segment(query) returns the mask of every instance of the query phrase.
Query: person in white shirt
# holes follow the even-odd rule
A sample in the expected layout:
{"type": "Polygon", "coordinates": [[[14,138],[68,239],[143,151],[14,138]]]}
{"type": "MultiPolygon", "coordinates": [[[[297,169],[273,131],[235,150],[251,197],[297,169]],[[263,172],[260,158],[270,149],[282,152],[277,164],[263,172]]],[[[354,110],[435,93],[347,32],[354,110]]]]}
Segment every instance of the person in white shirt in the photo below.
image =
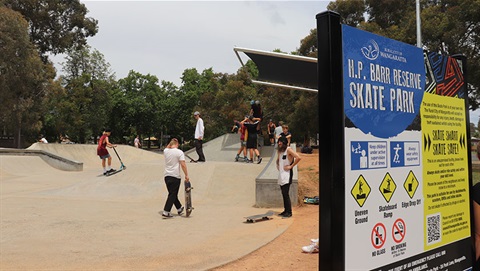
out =
{"type": "Polygon", "coordinates": [[[278,125],[274,130],[274,135],[275,141],[278,141],[278,138],[283,131],[282,124],[283,126],[283,121],[279,121],[278,125]]]}
{"type": "Polygon", "coordinates": [[[284,206],[284,211],[278,215],[284,218],[288,218],[292,216],[292,210],[291,203],[289,195],[289,188],[292,183],[293,175],[293,167],[300,162],[301,158],[291,147],[288,147],[288,140],[284,137],[280,137],[278,140],[278,145],[276,165],[279,172],[278,179],[278,183],[280,186],[282,194],[284,206]]]}
{"type": "Polygon", "coordinates": [[[176,208],[179,215],[183,214],[184,208],[178,198],[178,194],[180,186],[181,180],[181,176],[180,167],[184,173],[185,177],[185,182],[189,182],[189,178],[187,169],[185,161],[185,157],[183,151],[178,148],[179,144],[177,139],[173,138],[164,150],[165,166],[164,177],[167,189],[169,193],[162,213],[162,217],[169,218],[173,217],[170,211],[174,204],[176,208]]]}
{"type": "Polygon", "coordinates": [[[194,139],[196,151],[199,157],[197,161],[195,162],[205,162],[206,160],[203,151],[203,147],[204,129],[205,131],[203,120],[200,116],[200,112],[196,111],[195,113],[194,111],[194,117],[197,121],[196,125],[194,139]]]}
{"type": "Polygon", "coordinates": [[[141,146],[140,139],[139,141],[139,137],[138,134],[134,140],[134,145],[136,148],[140,148],[141,146]]]}
{"type": "Polygon", "coordinates": [[[48,142],[44,136],[42,135],[41,134],[39,141],[39,142],[43,143],[48,144],[48,142]]]}

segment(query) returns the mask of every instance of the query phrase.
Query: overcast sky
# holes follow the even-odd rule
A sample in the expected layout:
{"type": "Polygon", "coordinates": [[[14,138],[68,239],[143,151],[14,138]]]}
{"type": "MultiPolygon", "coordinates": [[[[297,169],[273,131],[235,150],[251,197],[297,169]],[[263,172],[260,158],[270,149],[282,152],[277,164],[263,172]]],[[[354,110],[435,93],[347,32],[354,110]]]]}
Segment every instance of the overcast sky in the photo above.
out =
{"type": "MultiPolygon", "coordinates": [[[[130,70],[155,75],[160,81],[165,80],[180,86],[182,73],[185,69],[196,68],[199,73],[208,68],[213,68],[214,72],[235,73],[241,66],[233,50],[234,46],[269,51],[280,49],[285,52],[295,51],[300,45],[300,41],[309,34],[311,29],[316,28],[316,15],[326,10],[329,1],[170,1],[152,0],[148,1],[90,0],[81,0],[90,12],[86,15],[98,20],[99,31],[95,36],[88,39],[88,44],[102,53],[118,79],[126,77],[130,70]]],[[[477,125],[480,115],[480,109],[475,112],[470,112],[470,122],[477,125]]],[[[53,58],[56,63],[64,61],[61,55],[53,58]]],[[[57,64],[57,70],[61,73],[61,67],[57,64]]],[[[246,60],[246,56],[241,52],[241,57],[246,60]]]]}
{"type": "MultiPolygon", "coordinates": [[[[126,1],[103,1],[81,0],[90,12],[86,15],[98,20],[99,31],[95,36],[88,39],[88,44],[102,53],[116,75],[116,79],[125,78],[130,70],[157,76],[159,80],[169,81],[180,87],[183,70],[195,67],[199,73],[208,68],[213,68],[214,72],[235,73],[241,66],[233,50],[235,46],[268,51],[279,49],[286,52],[295,51],[300,45],[300,41],[309,34],[311,29],[316,28],[316,15],[326,10],[329,1],[126,1]]],[[[62,58],[56,57],[55,62],[61,62],[62,58]]],[[[243,52],[242,58],[247,59],[243,52]]],[[[60,66],[56,66],[60,73],[60,66]]]]}

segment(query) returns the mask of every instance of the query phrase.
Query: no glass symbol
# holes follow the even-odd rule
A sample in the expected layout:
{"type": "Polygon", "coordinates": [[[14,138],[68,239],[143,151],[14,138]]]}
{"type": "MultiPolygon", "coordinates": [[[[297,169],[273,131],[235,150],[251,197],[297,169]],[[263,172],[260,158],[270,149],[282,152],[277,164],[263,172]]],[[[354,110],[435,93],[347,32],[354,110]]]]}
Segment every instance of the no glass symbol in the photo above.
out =
{"type": "Polygon", "coordinates": [[[377,223],[372,230],[371,239],[372,244],[376,249],[380,249],[384,244],[386,239],[386,230],[385,226],[381,223],[377,223]]]}

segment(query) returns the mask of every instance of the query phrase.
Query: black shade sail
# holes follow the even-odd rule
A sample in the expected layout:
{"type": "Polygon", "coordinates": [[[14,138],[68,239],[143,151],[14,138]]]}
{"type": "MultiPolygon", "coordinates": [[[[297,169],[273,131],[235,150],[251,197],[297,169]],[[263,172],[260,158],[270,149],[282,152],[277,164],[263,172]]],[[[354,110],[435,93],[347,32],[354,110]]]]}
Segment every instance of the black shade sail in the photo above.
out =
{"type": "Polygon", "coordinates": [[[243,52],[255,63],[259,71],[259,75],[257,80],[251,80],[255,83],[273,86],[312,91],[317,91],[318,82],[317,75],[317,59],[308,57],[272,52],[235,47],[234,50],[243,67],[244,64],[237,52],[243,52]]]}

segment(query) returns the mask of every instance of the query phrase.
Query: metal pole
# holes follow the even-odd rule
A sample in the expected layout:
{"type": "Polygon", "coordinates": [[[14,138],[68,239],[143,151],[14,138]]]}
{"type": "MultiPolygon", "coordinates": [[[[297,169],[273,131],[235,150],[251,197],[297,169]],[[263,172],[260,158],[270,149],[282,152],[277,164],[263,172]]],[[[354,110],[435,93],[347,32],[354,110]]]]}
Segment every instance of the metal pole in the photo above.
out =
{"type": "Polygon", "coordinates": [[[420,0],[416,0],[416,13],[417,31],[417,47],[422,48],[421,28],[420,8],[420,0]]]}

